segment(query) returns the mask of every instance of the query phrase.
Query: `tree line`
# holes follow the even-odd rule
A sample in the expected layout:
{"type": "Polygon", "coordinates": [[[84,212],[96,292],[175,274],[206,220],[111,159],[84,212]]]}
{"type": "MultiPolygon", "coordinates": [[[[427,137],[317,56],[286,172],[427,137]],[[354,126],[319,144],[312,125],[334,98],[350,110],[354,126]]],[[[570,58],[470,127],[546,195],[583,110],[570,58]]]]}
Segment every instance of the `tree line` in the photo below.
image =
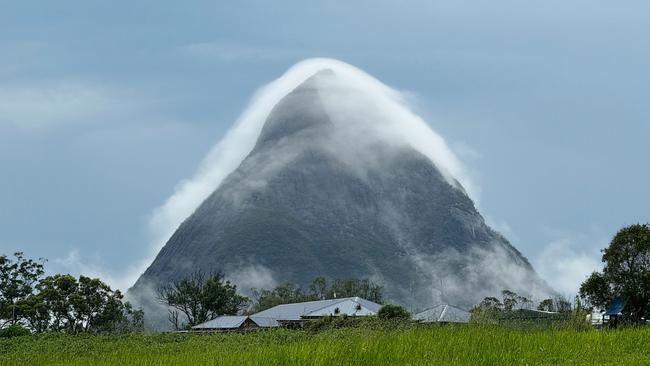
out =
{"type": "MultiPolygon", "coordinates": [[[[57,331],[75,334],[84,332],[99,333],[142,330],[144,315],[142,309],[134,309],[119,290],[114,290],[99,279],[81,275],[77,278],[68,274],[44,275],[44,259],[27,259],[22,252],[17,252],[12,256],[0,255],[0,329],[8,327],[24,327],[33,332],[57,331]]],[[[306,290],[292,283],[284,283],[272,289],[252,289],[252,300],[238,293],[236,285],[227,281],[221,272],[204,273],[200,271],[158,288],[158,300],[169,308],[169,320],[176,329],[185,329],[212,319],[220,315],[252,314],[280,304],[358,296],[377,303],[383,303],[383,288],[368,279],[335,279],[330,282],[324,277],[315,277],[306,290]]],[[[537,309],[561,313],[592,308],[604,309],[616,297],[623,299],[626,304],[622,312],[624,322],[641,323],[650,318],[650,224],[636,224],[623,228],[616,233],[609,246],[602,251],[603,270],[592,273],[582,284],[574,305],[566,299],[559,297],[546,299],[537,304],[537,309]]],[[[521,309],[532,309],[534,305],[530,299],[505,289],[500,298],[488,297],[472,309],[472,314],[495,314],[521,309]]]]}
{"type": "Polygon", "coordinates": [[[11,257],[0,254],[0,328],[15,327],[22,327],[34,332],[56,331],[74,334],[86,332],[97,333],[143,330],[144,325],[143,321],[144,315],[142,309],[134,309],[124,298],[120,290],[114,290],[99,279],[87,277],[82,275],[77,278],[68,274],[57,274],[44,277],[44,259],[35,260],[26,258],[22,252],[17,252],[11,257]]]}

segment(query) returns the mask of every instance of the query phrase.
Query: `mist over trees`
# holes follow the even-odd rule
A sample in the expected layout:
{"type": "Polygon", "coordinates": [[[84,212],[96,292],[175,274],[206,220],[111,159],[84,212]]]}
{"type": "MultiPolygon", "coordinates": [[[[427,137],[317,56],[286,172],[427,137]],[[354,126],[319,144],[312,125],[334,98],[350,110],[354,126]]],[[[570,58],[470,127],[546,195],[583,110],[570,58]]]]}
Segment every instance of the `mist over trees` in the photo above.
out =
{"type": "Polygon", "coordinates": [[[602,261],[604,265],[602,272],[593,272],[582,284],[579,291],[580,296],[587,304],[602,309],[606,308],[613,298],[620,297],[626,302],[623,312],[624,316],[634,323],[650,317],[650,224],[635,224],[620,229],[613,238],[608,247],[602,250],[602,261]]]}
{"type": "Polygon", "coordinates": [[[87,277],[82,275],[78,279],[68,274],[57,274],[43,278],[45,259],[34,260],[26,258],[22,252],[16,252],[12,258],[0,254],[0,328],[9,327],[24,327],[34,332],[54,331],[75,334],[84,332],[97,333],[143,330],[143,311],[134,309],[128,302],[123,301],[123,296],[119,290],[113,290],[99,279],[87,277]]]}

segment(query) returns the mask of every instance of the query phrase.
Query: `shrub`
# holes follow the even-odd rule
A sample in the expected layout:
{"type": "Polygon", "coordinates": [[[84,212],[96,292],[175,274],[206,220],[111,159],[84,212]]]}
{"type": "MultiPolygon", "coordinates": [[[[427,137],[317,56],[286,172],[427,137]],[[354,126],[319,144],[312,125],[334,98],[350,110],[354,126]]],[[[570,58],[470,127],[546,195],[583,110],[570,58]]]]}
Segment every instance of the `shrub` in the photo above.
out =
{"type": "Polygon", "coordinates": [[[399,305],[393,304],[386,304],[380,308],[378,313],[378,317],[383,320],[405,320],[410,319],[410,313],[403,307],[399,305]]]}
{"type": "Polygon", "coordinates": [[[3,329],[0,329],[0,338],[10,338],[14,337],[30,335],[31,334],[29,330],[20,325],[12,325],[8,327],[3,329]]]}
{"type": "Polygon", "coordinates": [[[360,326],[362,321],[363,321],[362,317],[352,317],[345,315],[341,316],[328,316],[308,322],[305,326],[305,329],[313,332],[317,332],[326,330],[330,329],[349,328],[355,328],[360,326]]]}

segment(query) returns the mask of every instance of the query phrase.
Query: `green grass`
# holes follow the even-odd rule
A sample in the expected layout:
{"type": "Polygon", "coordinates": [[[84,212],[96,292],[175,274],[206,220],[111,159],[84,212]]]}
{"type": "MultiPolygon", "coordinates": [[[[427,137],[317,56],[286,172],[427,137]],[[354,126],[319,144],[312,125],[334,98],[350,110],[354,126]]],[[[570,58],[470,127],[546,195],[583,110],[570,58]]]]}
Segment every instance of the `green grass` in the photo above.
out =
{"type": "Polygon", "coordinates": [[[146,335],[140,334],[104,336],[50,334],[0,339],[0,365],[296,365],[483,365],[650,365],[650,329],[626,329],[611,331],[538,330],[534,331],[472,326],[434,326],[390,329],[353,328],[328,330],[317,334],[279,329],[243,334],[164,334],[146,335]]]}

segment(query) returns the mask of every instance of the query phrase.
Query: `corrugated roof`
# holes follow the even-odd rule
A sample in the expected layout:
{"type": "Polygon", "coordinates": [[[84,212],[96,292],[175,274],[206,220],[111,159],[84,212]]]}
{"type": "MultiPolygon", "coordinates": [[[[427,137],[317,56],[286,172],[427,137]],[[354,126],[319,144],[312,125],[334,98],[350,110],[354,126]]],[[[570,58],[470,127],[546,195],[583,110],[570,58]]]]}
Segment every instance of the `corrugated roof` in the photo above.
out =
{"type": "Polygon", "coordinates": [[[467,311],[448,304],[441,304],[418,313],[413,316],[413,320],[419,320],[423,322],[448,322],[465,323],[469,321],[470,317],[470,313],[467,311]]]}
{"type": "Polygon", "coordinates": [[[197,330],[206,329],[234,329],[239,328],[248,318],[260,327],[275,327],[279,326],[278,321],[287,320],[300,320],[303,316],[308,317],[318,317],[330,315],[341,315],[346,314],[352,316],[361,316],[374,315],[378,312],[381,305],[358,297],[351,297],[349,298],[344,298],[278,305],[274,307],[249,316],[221,316],[209,321],[192,327],[197,330]]]}
{"type": "Polygon", "coordinates": [[[305,316],[323,316],[333,314],[337,304],[342,306],[339,310],[339,314],[356,315],[361,315],[356,309],[357,304],[366,309],[364,315],[373,315],[370,313],[376,313],[382,305],[357,297],[336,299],[323,300],[289,304],[282,304],[252,315],[254,316],[272,318],[279,320],[298,320],[305,316]]]}
{"type": "Polygon", "coordinates": [[[256,323],[259,327],[277,327],[280,325],[279,324],[276,319],[272,318],[261,317],[255,316],[254,315],[249,317],[252,321],[256,323]]]}
{"type": "Polygon", "coordinates": [[[232,329],[239,328],[242,324],[248,317],[246,316],[219,316],[219,317],[198,325],[191,328],[194,329],[232,329]]]}
{"type": "Polygon", "coordinates": [[[380,305],[369,302],[371,304],[364,304],[359,301],[354,301],[359,299],[357,298],[348,298],[340,300],[342,301],[324,307],[303,315],[305,317],[319,317],[331,315],[341,315],[345,314],[351,316],[363,316],[376,315],[380,305]],[[377,306],[370,305],[372,304],[377,306]]]}

